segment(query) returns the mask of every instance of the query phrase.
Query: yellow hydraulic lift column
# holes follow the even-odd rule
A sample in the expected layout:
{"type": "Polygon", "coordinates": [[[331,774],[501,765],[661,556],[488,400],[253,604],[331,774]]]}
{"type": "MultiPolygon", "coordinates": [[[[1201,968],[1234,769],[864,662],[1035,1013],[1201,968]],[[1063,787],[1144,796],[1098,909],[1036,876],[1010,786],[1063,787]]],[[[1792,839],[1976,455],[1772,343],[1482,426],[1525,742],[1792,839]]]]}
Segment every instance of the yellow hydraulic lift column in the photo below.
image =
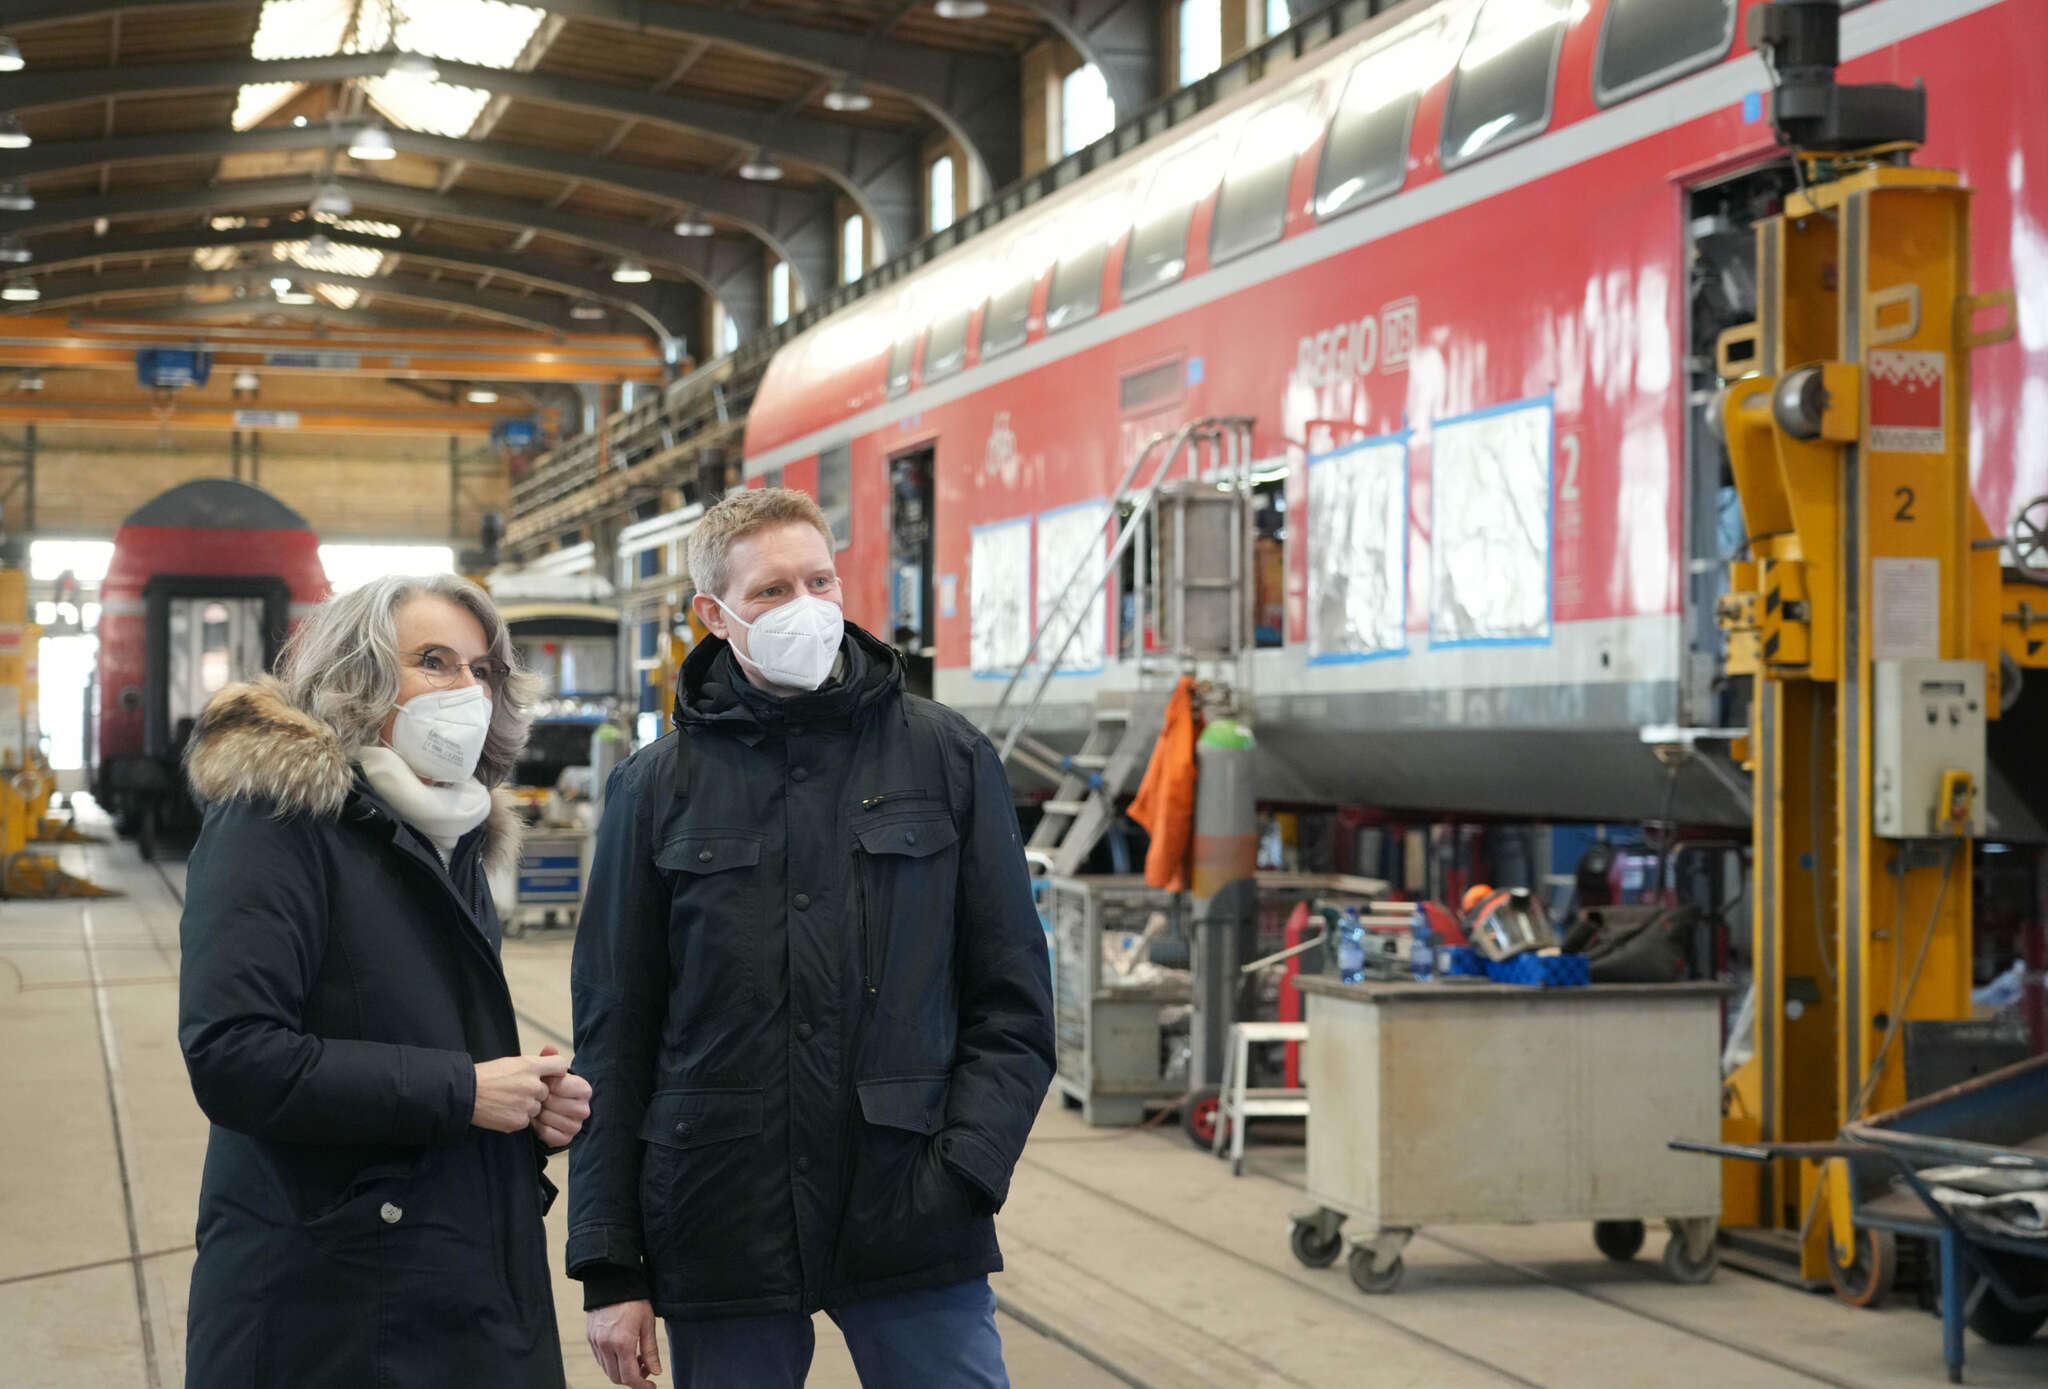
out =
{"type": "MultiPolygon", "coordinates": [[[[1729,1082],[1725,1139],[1773,1143],[1834,1140],[1843,1123],[1905,1101],[1902,1032],[1907,1021],[1970,1015],[1971,840],[1982,833],[1986,721],[2000,709],[2001,579],[1997,553],[1969,489],[1969,351],[2012,334],[1974,331],[1973,317],[2002,300],[1969,292],[1970,195],[1953,172],[1906,164],[1924,126],[1924,98],[1904,89],[1835,87],[1832,1],[1782,0],[1754,11],[1754,38],[1774,49],[1782,78],[1773,109],[1803,176],[1780,213],[1757,224],[1759,320],[1722,337],[1722,420],[1749,541],[1721,613],[1730,634],[1730,671],[1755,677],[1748,760],[1755,787],[1755,1052],[1729,1082]]],[[[1804,1277],[1829,1276],[1846,1296],[1889,1281],[1889,1239],[1849,1227],[1847,1169],[1788,1161],[1728,1166],[1724,1223],[1791,1234],[1804,1277]]]]}

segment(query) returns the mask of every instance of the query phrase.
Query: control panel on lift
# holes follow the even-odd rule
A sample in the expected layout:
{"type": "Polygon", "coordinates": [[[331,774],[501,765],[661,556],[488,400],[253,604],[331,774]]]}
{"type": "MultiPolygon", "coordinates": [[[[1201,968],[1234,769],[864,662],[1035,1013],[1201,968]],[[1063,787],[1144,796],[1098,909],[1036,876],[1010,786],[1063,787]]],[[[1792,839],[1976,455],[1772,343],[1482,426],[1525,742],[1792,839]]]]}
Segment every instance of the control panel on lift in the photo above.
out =
{"type": "Polygon", "coordinates": [[[1888,838],[1981,837],[1985,831],[1983,796],[1986,761],[1986,724],[1983,665],[1972,660],[1880,660],[1873,663],[1873,775],[1875,834],[1888,838]]]}

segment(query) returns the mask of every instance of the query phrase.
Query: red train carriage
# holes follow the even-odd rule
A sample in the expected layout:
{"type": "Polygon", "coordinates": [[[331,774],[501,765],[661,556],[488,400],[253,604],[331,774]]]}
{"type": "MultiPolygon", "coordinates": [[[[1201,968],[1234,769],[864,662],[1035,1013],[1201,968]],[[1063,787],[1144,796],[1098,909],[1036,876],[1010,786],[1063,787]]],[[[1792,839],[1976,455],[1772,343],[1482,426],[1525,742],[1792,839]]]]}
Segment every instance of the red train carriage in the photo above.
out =
{"type": "Polygon", "coordinates": [[[203,479],[176,486],[129,515],[116,533],[114,554],[102,586],[94,736],[89,739],[92,791],[124,833],[137,836],[145,857],[153,855],[159,832],[190,827],[195,817],[179,763],[193,723],[208,698],[222,686],[270,670],[294,620],[329,594],[315,534],[295,511],[252,484],[226,479],[203,479]]]}
{"type": "MultiPolygon", "coordinates": [[[[771,362],[747,424],[747,476],[813,489],[838,520],[851,615],[933,655],[937,696],[971,713],[986,710],[1064,581],[1098,542],[1101,505],[1143,440],[1199,417],[1251,414],[1267,499],[1260,522],[1264,642],[1253,662],[1263,795],[1517,816],[1743,822],[1736,780],[1693,766],[1675,786],[1641,743],[1646,726],[1726,727],[1743,721],[1721,680],[1713,606],[1742,530],[1720,447],[1707,429],[1716,334],[1755,315],[1752,221],[1793,178],[1766,119],[1769,79],[1740,22],[1756,0],[1442,0],[1405,6],[1337,40],[805,332],[771,362]]],[[[2048,87],[2034,73],[2048,27],[2044,0],[1865,0],[1843,17],[1843,81],[1925,82],[1935,121],[1920,162],[1958,167],[1976,188],[1974,285],[2018,290],[2020,341],[1974,354],[1970,430],[1979,503],[1997,528],[2048,481],[2048,188],[2030,162],[2048,158],[2048,87]]],[[[1053,722],[1081,728],[1094,695],[1136,680],[1113,601],[1075,672],[1058,677],[1053,722]]]]}

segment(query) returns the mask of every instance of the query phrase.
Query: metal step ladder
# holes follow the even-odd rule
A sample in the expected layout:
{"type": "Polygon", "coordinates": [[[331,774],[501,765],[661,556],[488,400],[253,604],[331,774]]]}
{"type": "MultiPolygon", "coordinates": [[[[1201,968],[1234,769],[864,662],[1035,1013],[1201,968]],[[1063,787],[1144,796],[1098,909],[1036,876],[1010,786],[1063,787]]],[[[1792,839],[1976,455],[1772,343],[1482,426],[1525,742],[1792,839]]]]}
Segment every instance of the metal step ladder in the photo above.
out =
{"type": "Polygon", "coordinates": [[[1118,816],[1120,799],[1137,787],[1160,733],[1169,689],[1184,674],[1208,681],[1213,703],[1241,706],[1249,698],[1252,627],[1251,417],[1205,418],[1151,439],[1132,461],[1106,510],[1099,536],[1111,539],[1100,565],[1078,567],[1044,618],[996,703],[988,728],[1005,762],[1026,768],[1055,785],[1029,846],[1048,856],[1057,875],[1075,875],[1118,816]],[[1105,692],[1096,698],[1087,734],[1078,752],[1066,754],[1028,732],[1062,661],[1087,622],[1096,592],[1109,593],[1118,631],[1111,650],[1130,649],[1137,689],[1105,692]],[[1127,613],[1114,601],[1125,556],[1133,560],[1127,613]]]}

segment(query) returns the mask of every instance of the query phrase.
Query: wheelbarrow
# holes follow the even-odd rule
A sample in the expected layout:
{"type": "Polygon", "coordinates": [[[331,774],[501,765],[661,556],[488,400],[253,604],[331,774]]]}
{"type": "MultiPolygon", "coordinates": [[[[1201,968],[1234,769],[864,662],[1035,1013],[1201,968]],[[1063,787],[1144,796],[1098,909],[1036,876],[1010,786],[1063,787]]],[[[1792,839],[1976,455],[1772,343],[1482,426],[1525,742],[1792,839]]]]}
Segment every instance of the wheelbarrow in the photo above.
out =
{"type": "Polygon", "coordinates": [[[1730,1144],[1675,1140],[1672,1149],[1763,1162],[1784,1159],[1846,1159],[1850,1168],[1850,1241],[1866,1294],[1849,1300],[1874,1306],[1888,1286],[1896,1238],[1924,1238],[1937,1249],[1944,1356],[1950,1382],[1962,1383],[1965,1325],[1993,1344],[2025,1344],[2048,1322],[2048,1236],[2032,1237],[1992,1229],[1943,1205],[1924,1174],[1939,1167],[1969,1166],[2017,1176],[2038,1172],[2048,1184],[2048,1055],[1981,1076],[1844,1127],[1840,1141],[1829,1143],[1730,1144]]]}

